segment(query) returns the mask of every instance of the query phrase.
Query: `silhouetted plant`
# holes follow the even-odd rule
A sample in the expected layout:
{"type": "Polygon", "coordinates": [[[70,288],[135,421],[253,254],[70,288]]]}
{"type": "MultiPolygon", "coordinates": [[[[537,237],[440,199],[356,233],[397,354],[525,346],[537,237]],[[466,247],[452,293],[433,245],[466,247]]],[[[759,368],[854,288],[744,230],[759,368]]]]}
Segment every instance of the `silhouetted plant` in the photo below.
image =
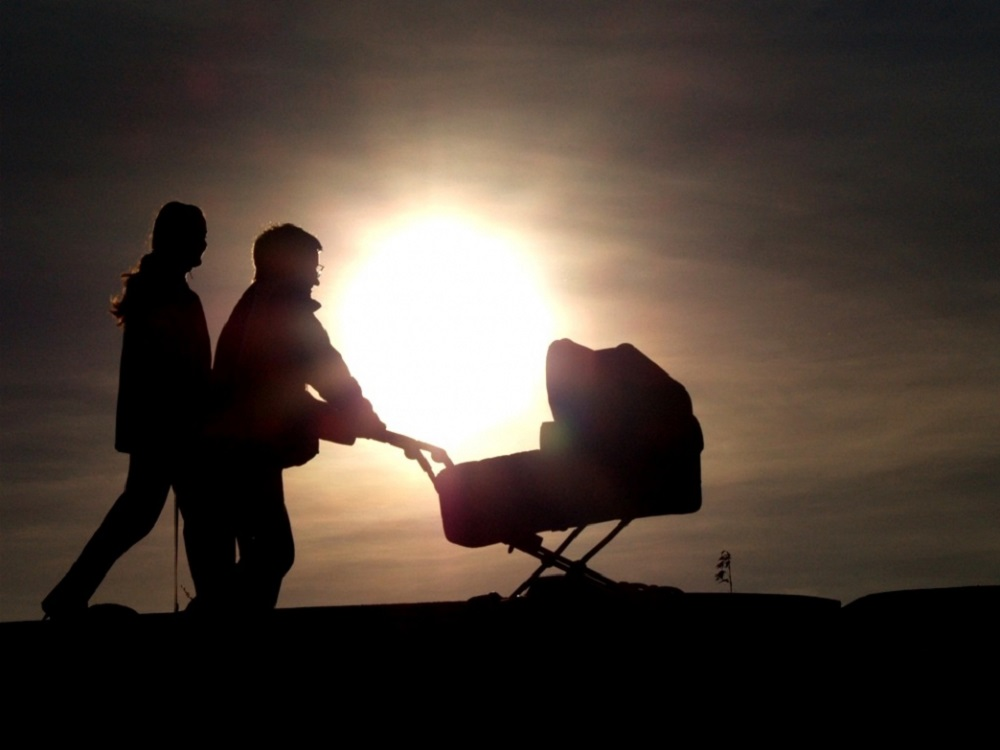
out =
{"type": "Polygon", "coordinates": [[[733,593],[733,582],[731,568],[731,555],[727,550],[723,550],[720,555],[716,565],[717,571],[715,577],[716,583],[728,583],[729,587],[729,593],[733,593]]]}

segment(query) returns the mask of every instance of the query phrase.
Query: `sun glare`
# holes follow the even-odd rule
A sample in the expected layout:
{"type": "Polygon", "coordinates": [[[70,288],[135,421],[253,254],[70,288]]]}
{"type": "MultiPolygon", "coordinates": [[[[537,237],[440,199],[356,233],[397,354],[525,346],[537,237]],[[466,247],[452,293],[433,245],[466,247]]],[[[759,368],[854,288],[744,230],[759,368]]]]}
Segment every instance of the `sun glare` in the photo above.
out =
{"type": "Polygon", "coordinates": [[[455,450],[459,443],[522,415],[544,392],[544,357],[554,329],[551,313],[532,263],[512,238],[468,220],[446,216],[415,218],[399,223],[372,241],[363,258],[345,280],[336,316],[340,333],[336,340],[358,381],[389,428],[455,450]]]}

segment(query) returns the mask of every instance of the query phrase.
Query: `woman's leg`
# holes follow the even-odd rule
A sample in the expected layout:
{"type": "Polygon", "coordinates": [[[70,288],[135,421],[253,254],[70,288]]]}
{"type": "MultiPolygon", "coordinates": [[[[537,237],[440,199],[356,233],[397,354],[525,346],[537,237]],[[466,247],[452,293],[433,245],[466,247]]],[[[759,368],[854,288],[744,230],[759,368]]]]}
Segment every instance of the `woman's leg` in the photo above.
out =
{"type": "Polygon", "coordinates": [[[67,615],[83,611],[112,566],[122,555],[152,530],[165,504],[171,483],[170,465],[158,457],[133,454],[130,458],[129,469],[124,492],[117,500],[72,567],[42,603],[43,610],[50,616],[67,615]]]}

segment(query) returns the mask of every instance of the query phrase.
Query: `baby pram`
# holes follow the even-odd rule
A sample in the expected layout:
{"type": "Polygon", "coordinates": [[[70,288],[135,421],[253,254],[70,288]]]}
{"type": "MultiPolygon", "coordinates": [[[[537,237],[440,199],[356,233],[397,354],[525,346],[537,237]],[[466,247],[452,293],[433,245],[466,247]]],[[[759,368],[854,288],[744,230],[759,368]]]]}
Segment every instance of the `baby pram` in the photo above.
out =
{"type": "Polygon", "coordinates": [[[546,380],[553,421],[541,425],[540,449],[454,465],[443,452],[425,444],[409,444],[408,456],[418,457],[438,491],[445,536],[452,543],[472,548],[501,543],[537,558],[539,567],[512,593],[513,598],[526,592],[549,567],[597,586],[616,588],[620,585],[586,566],[588,562],[635,518],[696,512],[701,506],[700,454],[703,448],[702,432],[686,389],[629,343],[597,352],[564,339],[550,345],[546,362],[546,380]],[[577,560],[566,556],[567,549],[588,525],[617,520],[615,527],[577,560]],[[540,532],[573,530],[554,551],[544,547],[540,532]],[[436,477],[418,448],[439,451],[431,456],[446,466],[436,477]]]}

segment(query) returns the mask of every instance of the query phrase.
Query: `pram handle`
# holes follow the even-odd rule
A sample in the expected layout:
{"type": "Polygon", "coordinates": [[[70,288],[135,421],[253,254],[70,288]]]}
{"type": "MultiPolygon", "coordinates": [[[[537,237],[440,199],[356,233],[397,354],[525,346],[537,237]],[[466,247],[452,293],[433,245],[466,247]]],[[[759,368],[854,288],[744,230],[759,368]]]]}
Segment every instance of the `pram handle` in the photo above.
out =
{"type": "Polygon", "coordinates": [[[453,462],[444,449],[395,432],[387,431],[372,439],[403,449],[406,457],[418,462],[422,469],[433,479],[435,475],[433,470],[424,453],[428,453],[432,460],[447,467],[453,466],[453,462]]]}

